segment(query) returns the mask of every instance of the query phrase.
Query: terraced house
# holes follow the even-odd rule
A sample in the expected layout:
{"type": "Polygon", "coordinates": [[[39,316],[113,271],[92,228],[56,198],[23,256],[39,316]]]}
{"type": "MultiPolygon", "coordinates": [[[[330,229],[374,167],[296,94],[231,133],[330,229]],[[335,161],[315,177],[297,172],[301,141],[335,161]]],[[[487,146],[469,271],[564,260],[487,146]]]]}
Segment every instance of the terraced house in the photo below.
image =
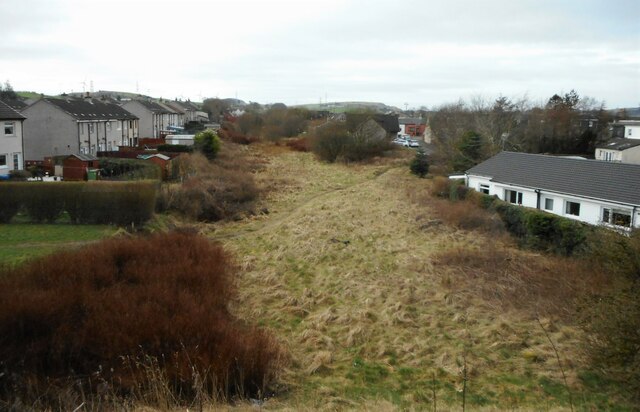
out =
{"type": "Polygon", "coordinates": [[[0,177],[8,176],[11,170],[22,170],[24,165],[23,148],[23,123],[25,117],[0,100],[0,177]]]}
{"type": "Polygon", "coordinates": [[[568,218],[595,225],[602,225],[617,229],[640,228],[640,165],[522,153],[502,152],[466,171],[466,182],[467,186],[483,193],[496,196],[507,202],[541,210],[568,218]]]}
{"type": "Polygon", "coordinates": [[[86,98],[44,98],[37,101],[22,111],[27,118],[24,124],[24,137],[25,159],[29,161],[38,161],[50,156],[78,154],[95,154],[99,151],[117,151],[119,146],[136,146],[138,139],[138,117],[118,105],[106,100],[84,97],[86,98]]]}
{"type": "Polygon", "coordinates": [[[160,138],[163,132],[169,132],[170,128],[183,126],[183,124],[179,124],[178,113],[174,110],[164,105],[148,100],[131,100],[122,104],[123,108],[137,116],[140,120],[140,136],[144,138],[160,138]]]}

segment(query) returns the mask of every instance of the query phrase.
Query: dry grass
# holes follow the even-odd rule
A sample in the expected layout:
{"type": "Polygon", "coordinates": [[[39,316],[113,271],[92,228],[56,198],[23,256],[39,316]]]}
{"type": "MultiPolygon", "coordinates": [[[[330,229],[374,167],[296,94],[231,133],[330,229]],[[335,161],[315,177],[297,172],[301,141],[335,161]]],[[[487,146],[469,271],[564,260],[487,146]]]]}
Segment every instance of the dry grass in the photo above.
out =
{"type": "MultiPolygon", "coordinates": [[[[534,317],[537,300],[557,302],[583,290],[581,284],[572,290],[566,281],[554,281],[570,269],[569,280],[579,280],[580,269],[516,251],[500,231],[471,232],[463,229],[476,226],[449,224],[439,217],[433,202],[418,201],[431,183],[410,176],[405,158],[381,159],[376,164],[351,166],[321,164],[310,155],[263,146],[271,155],[270,162],[257,177],[262,184],[272,188],[266,198],[270,214],[243,221],[212,225],[204,229],[213,238],[220,239],[240,257],[240,305],[234,306],[234,313],[243,318],[255,320],[270,328],[288,347],[293,361],[281,379],[288,391],[270,402],[273,409],[369,409],[373,405],[390,403],[390,408],[427,409],[432,402],[431,387],[435,385],[439,408],[457,408],[461,405],[462,359],[466,352],[470,378],[467,402],[473,407],[507,409],[568,408],[566,393],[553,351],[534,317]],[[468,261],[475,257],[464,252],[480,250],[495,242],[497,254],[473,264],[468,261]],[[506,277],[489,269],[508,261],[506,277]],[[515,297],[526,291],[522,307],[515,297]]],[[[581,336],[565,315],[567,307],[559,304],[555,308],[538,306],[538,311],[560,352],[574,392],[582,390],[578,374],[583,361],[576,348],[581,336]]],[[[592,394],[585,394],[585,402],[608,402],[592,394]]]]}

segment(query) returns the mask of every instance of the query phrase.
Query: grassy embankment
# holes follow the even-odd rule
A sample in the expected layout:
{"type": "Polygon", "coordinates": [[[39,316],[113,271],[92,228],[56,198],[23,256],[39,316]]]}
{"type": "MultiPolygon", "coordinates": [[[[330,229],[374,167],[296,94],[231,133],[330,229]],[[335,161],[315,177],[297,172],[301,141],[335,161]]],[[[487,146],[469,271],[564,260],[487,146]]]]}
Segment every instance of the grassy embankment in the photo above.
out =
{"type": "Polygon", "coordinates": [[[584,365],[579,349],[580,332],[568,319],[540,304],[540,323],[532,306],[536,293],[525,297],[527,304],[520,308],[518,293],[527,290],[526,276],[547,267],[546,257],[517,250],[506,237],[452,229],[436,219],[433,210],[412,200],[416,192],[427,193],[430,182],[410,175],[403,159],[388,160],[372,165],[328,165],[317,162],[309,153],[271,153],[271,161],[259,177],[274,188],[268,199],[269,214],[238,222],[212,225],[202,229],[237,254],[242,269],[239,300],[235,308],[239,316],[269,327],[291,352],[291,363],[281,378],[282,390],[268,405],[275,408],[315,409],[320,408],[431,408],[435,399],[438,408],[460,408],[466,372],[466,406],[474,408],[569,409],[569,397],[555,353],[543,327],[558,350],[575,404],[599,408],[615,407],[616,400],[601,392],[591,376],[581,372],[584,365]],[[473,264],[465,265],[459,261],[480,256],[487,250],[498,257],[482,260],[482,272],[473,264]],[[503,279],[498,265],[508,263],[511,275],[503,279]]]}
{"type": "MultiPolygon", "coordinates": [[[[544,256],[517,250],[505,237],[455,229],[438,220],[434,209],[415,199],[428,191],[430,182],[409,175],[406,158],[400,156],[369,165],[330,165],[317,162],[311,154],[291,152],[281,147],[262,145],[250,149],[266,161],[256,177],[269,191],[264,203],[269,212],[236,222],[222,222],[199,226],[200,230],[235,254],[240,267],[238,300],[232,308],[237,316],[269,328],[290,353],[291,360],[280,377],[281,385],[275,396],[264,405],[268,409],[310,410],[317,409],[432,409],[435,400],[438,409],[460,409],[464,390],[469,409],[569,409],[569,397],[554,350],[542,326],[558,350],[576,406],[597,409],[629,409],[615,397],[597,388],[601,382],[583,372],[584,362],[579,349],[581,335],[570,318],[548,308],[544,299],[538,311],[531,308],[536,294],[525,294],[528,284],[517,272],[530,273],[552,265],[544,256]],[[504,279],[499,265],[508,265],[513,276],[504,279]],[[480,266],[467,259],[481,260],[480,266]]],[[[51,246],[70,238],[54,240],[48,235],[29,235],[10,241],[3,231],[12,225],[0,227],[0,241],[4,244],[51,242],[51,246]]]]}

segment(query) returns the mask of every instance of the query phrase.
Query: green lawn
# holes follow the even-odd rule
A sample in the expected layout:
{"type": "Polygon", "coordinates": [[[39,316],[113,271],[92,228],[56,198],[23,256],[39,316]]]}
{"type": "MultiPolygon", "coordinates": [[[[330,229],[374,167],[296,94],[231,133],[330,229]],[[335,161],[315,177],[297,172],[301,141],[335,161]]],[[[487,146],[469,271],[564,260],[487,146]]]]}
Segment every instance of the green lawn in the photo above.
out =
{"type": "Polygon", "coordinates": [[[45,255],[59,249],[80,246],[85,243],[101,239],[113,235],[118,228],[104,225],[82,225],[60,224],[23,224],[17,223],[0,225],[0,264],[7,264],[12,265],[19,264],[31,258],[45,255]]]}

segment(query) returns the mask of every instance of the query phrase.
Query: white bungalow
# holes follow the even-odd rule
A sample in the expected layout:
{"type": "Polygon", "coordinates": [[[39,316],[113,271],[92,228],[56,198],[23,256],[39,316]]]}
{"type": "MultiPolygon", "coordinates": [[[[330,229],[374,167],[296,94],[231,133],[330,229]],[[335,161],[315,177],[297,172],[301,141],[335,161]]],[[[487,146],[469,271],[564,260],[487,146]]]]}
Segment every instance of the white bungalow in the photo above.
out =
{"type": "Polygon", "coordinates": [[[527,207],[538,209],[594,225],[602,225],[618,228],[640,228],[640,165],[522,153],[502,152],[465,172],[465,181],[467,186],[481,192],[496,196],[502,200],[527,207]]]}

